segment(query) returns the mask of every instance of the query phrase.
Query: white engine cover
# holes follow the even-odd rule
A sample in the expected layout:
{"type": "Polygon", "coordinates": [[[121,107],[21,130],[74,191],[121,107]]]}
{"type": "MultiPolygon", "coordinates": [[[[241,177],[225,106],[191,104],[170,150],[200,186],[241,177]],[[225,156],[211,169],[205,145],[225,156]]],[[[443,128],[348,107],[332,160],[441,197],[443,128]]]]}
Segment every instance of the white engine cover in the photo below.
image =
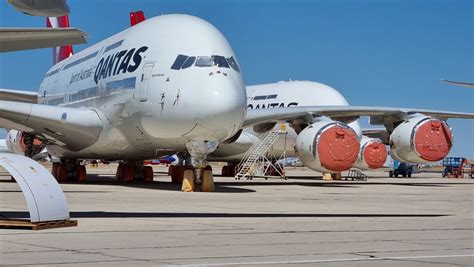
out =
{"type": "Polygon", "coordinates": [[[350,127],[342,123],[329,120],[315,122],[300,132],[296,140],[296,147],[299,158],[305,166],[313,170],[321,172],[340,172],[350,169],[357,159],[360,145],[356,132],[350,127]]]}
{"type": "MultiPolygon", "coordinates": [[[[7,135],[5,142],[7,148],[9,152],[21,155],[25,155],[26,146],[23,132],[15,130],[10,130],[7,135]]],[[[40,152],[42,147],[44,147],[42,141],[36,138],[33,141],[33,145],[36,149],[37,148],[35,153],[40,152]]]]}
{"type": "Polygon", "coordinates": [[[441,160],[446,156],[447,156],[452,146],[452,131],[446,122],[426,116],[420,114],[408,119],[396,127],[390,136],[390,141],[391,155],[394,159],[402,162],[417,163],[422,163],[433,162],[441,160]]]}
{"type": "Polygon", "coordinates": [[[25,151],[25,146],[21,144],[22,135],[20,131],[14,130],[10,130],[7,135],[6,140],[6,146],[9,151],[10,152],[23,155],[25,151]]]}
{"type": "Polygon", "coordinates": [[[388,155],[388,152],[385,145],[380,139],[374,138],[370,138],[366,136],[362,136],[360,149],[357,162],[355,163],[353,167],[364,170],[377,169],[383,167],[388,155]]]}

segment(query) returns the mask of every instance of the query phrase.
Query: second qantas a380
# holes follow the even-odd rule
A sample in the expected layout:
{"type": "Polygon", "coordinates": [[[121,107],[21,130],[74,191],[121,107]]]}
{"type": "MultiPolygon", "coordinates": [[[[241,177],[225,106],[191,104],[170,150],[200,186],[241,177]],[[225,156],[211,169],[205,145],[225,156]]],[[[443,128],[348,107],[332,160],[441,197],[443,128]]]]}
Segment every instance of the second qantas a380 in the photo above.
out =
{"type": "MultiPolygon", "coordinates": [[[[46,147],[50,154],[62,160],[54,166],[54,175],[61,180],[71,177],[82,177],[86,174],[80,160],[89,159],[122,160],[117,175],[119,179],[148,178],[152,174],[143,164],[143,160],[179,153],[185,155],[185,163],[194,168],[197,182],[209,154],[216,158],[225,158],[230,155],[225,150],[242,141],[252,130],[267,131],[277,122],[288,123],[292,128],[298,155],[306,166],[316,171],[337,172],[347,170],[353,166],[365,148],[372,145],[372,151],[377,150],[381,142],[363,136],[356,121],[361,116],[370,116],[371,123],[385,126],[393,157],[402,161],[420,163],[440,160],[449,153],[452,142],[452,133],[445,120],[449,118],[474,118],[474,114],[395,108],[349,106],[342,95],[328,86],[307,82],[289,82],[245,87],[237,58],[225,37],[214,26],[199,18],[186,15],[164,15],[141,21],[140,13],[134,13],[139,23],[74,55],[70,47],[61,47],[57,63],[46,74],[40,86],[37,103],[26,103],[20,92],[2,91],[0,103],[0,126],[21,131],[21,136],[15,145],[23,147],[26,155],[31,156],[46,147]]],[[[374,162],[369,161],[364,163],[369,167],[374,162]]]]}

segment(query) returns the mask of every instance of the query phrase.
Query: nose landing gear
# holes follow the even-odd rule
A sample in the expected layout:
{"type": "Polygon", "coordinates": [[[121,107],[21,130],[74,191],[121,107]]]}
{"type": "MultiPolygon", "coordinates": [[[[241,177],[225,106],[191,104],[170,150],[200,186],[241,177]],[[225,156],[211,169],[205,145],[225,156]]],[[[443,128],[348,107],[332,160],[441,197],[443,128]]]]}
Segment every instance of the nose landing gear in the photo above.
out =
{"type": "Polygon", "coordinates": [[[192,140],[186,144],[187,149],[190,156],[186,160],[186,166],[180,166],[177,171],[174,166],[171,172],[173,182],[174,181],[182,180],[182,192],[192,192],[196,191],[196,185],[200,187],[200,192],[211,192],[215,191],[212,169],[207,163],[206,159],[207,155],[215,151],[218,144],[218,140],[192,140]],[[183,178],[180,179],[181,173],[183,178]],[[184,170],[179,168],[184,168],[184,170]]]}
{"type": "Polygon", "coordinates": [[[169,166],[169,173],[171,176],[172,183],[182,185],[181,190],[184,192],[192,192],[196,191],[200,189],[201,192],[211,192],[215,191],[213,179],[213,175],[211,166],[207,166],[204,168],[195,168],[191,166],[169,166]],[[201,179],[201,183],[198,184],[195,180],[195,171],[199,171],[199,176],[201,179]]]}

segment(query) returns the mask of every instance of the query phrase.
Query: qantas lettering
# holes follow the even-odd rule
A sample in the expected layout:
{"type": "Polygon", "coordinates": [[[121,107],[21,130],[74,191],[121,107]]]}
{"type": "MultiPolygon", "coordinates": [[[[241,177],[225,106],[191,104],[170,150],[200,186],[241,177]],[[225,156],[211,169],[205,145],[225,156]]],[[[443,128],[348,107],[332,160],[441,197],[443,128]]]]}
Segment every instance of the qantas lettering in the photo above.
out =
{"type": "Polygon", "coordinates": [[[142,59],[141,53],[145,52],[148,48],[147,46],[143,46],[137,49],[125,50],[121,51],[103,58],[100,60],[96,68],[94,76],[94,80],[96,84],[102,79],[119,74],[120,72],[125,73],[127,72],[132,73],[138,68],[141,63],[142,59]],[[133,60],[133,63],[130,61],[133,60]]]}
{"type": "MultiPolygon", "coordinates": [[[[252,104],[248,104],[247,107],[247,109],[253,109],[268,108],[285,107],[285,103],[270,103],[265,106],[265,104],[258,104],[254,107],[252,104]]],[[[293,107],[298,106],[298,103],[294,102],[291,102],[287,104],[286,107],[293,107]]]]}

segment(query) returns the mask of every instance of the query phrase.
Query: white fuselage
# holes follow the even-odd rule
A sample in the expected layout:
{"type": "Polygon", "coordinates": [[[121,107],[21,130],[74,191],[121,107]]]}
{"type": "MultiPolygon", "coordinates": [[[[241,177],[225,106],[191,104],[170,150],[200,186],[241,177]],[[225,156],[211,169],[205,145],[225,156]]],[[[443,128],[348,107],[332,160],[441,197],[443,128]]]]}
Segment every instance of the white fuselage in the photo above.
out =
{"type": "Polygon", "coordinates": [[[10,152],[10,151],[7,147],[6,143],[6,139],[0,139],[0,153],[10,152]]]}
{"type": "MultiPolygon", "coordinates": [[[[287,82],[282,82],[250,86],[247,86],[247,109],[254,109],[282,107],[321,106],[345,106],[349,105],[346,99],[335,89],[321,83],[306,81],[291,81],[287,82]]],[[[220,144],[217,150],[208,157],[212,160],[235,161],[240,161],[245,153],[261,134],[255,131],[253,127],[249,127],[244,129],[239,138],[234,142],[230,144],[220,144]]],[[[287,124],[286,127],[288,134],[280,137],[275,143],[270,152],[276,155],[281,155],[285,150],[286,156],[296,156],[294,148],[295,147],[297,134],[295,130],[287,124]]],[[[360,137],[362,133],[358,122],[356,121],[348,124],[360,137]]]]}
{"type": "Polygon", "coordinates": [[[57,145],[48,146],[48,151],[55,156],[69,158],[138,159],[149,159],[185,149],[185,144],[192,140],[211,140],[220,142],[231,137],[241,128],[246,112],[246,92],[235,55],[226,39],[215,27],[201,19],[186,15],[165,15],[146,20],[82,51],[52,67],[41,84],[39,95],[39,104],[94,109],[106,124],[94,144],[80,151],[68,151],[57,145]],[[178,55],[184,55],[185,62],[177,62],[184,58],[178,55]],[[229,65],[232,59],[233,65],[229,65]]]}

